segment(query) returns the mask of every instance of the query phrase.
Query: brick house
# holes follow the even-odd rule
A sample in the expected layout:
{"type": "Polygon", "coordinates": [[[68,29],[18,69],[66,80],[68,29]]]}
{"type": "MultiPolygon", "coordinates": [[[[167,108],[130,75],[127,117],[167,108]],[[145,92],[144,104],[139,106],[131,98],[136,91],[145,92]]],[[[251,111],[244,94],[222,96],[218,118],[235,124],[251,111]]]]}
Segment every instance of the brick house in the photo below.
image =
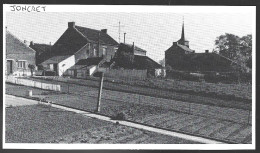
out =
{"type": "Polygon", "coordinates": [[[97,30],[92,29],[75,25],[75,22],[69,22],[67,30],[61,36],[52,47],[50,54],[48,54],[49,58],[43,62],[41,64],[46,68],[56,72],[57,75],[61,76],[69,69],[76,64],[79,60],[83,59],[94,58],[102,58],[102,62],[109,62],[114,57],[115,53],[118,48],[118,44],[112,37],[107,34],[107,29],[97,30]]]}
{"type": "Polygon", "coordinates": [[[36,51],[29,47],[29,45],[25,42],[27,41],[22,41],[20,40],[8,31],[6,31],[6,72],[4,72],[8,75],[21,76],[25,76],[32,75],[28,66],[29,64],[34,65],[35,65],[35,59],[36,51]]]}
{"type": "Polygon", "coordinates": [[[189,41],[185,39],[184,32],[184,23],[182,26],[182,32],[181,37],[177,42],[173,42],[172,46],[168,49],[165,52],[165,64],[166,68],[169,67],[173,70],[191,72],[197,72],[201,73],[206,72],[229,72],[233,71],[232,65],[232,61],[219,55],[219,54],[212,52],[211,53],[207,50],[203,53],[195,53],[195,50],[190,49],[189,42],[189,41]]]}

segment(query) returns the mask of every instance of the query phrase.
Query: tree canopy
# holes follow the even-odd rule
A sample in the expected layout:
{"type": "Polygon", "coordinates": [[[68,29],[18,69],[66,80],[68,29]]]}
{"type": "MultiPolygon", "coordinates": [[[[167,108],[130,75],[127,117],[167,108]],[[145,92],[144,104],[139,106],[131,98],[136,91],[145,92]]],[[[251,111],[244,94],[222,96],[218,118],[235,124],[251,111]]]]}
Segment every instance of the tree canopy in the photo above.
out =
{"type": "Polygon", "coordinates": [[[232,60],[242,68],[248,67],[251,66],[252,61],[252,35],[250,34],[247,35],[240,38],[240,37],[233,34],[227,33],[224,35],[222,35],[216,38],[215,43],[215,47],[214,51],[218,52],[219,54],[224,56],[232,60]]]}

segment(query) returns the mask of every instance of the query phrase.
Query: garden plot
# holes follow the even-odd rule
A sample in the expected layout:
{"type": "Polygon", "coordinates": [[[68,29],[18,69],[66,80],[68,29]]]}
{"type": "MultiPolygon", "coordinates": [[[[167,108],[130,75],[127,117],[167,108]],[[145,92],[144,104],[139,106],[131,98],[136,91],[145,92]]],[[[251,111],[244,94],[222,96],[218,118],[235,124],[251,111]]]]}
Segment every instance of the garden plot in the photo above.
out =
{"type": "MultiPolygon", "coordinates": [[[[192,132],[195,132],[204,127],[215,128],[207,125],[220,123],[227,124],[228,122],[218,119],[216,122],[208,117],[207,120],[200,122],[200,119],[205,119],[201,115],[200,117],[178,112],[175,112],[171,109],[167,109],[167,107],[161,107],[162,105],[157,105],[160,101],[156,101],[156,97],[152,97],[154,98],[149,99],[145,105],[141,103],[137,103],[132,100],[132,102],[124,101],[119,101],[106,99],[102,99],[101,106],[101,114],[112,116],[116,115],[119,112],[125,112],[128,120],[137,121],[142,123],[145,120],[151,119],[147,124],[153,125],[160,127],[167,128],[171,130],[183,130],[187,126],[189,127],[192,123],[192,132]],[[155,103],[157,106],[153,106],[152,103],[155,103]],[[169,114],[163,117],[162,116],[163,114],[169,114]],[[161,119],[155,119],[161,116],[161,119]],[[173,124],[177,124],[175,128],[173,124]],[[196,124],[198,122],[201,124],[196,124]]],[[[69,94],[65,93],[61,93],[51,92],[44,90],[35,90],[40,94],[45,95],[46,99],[52,101],[56,103],[65,105],[77,108],[86,110],[91,111],[95,110],[97,101],[97,97],[91,97],[84,93],[91,92],[96,92],[92,87],[82,93],[78,93],[74,92],[69,94]]],[[[226,132],[223,132],[226,128],[217,127],[215,132],[211,133],[209,136],[213,138],[219,138],[223,140],[229,140],[229,139],[224,139],[230,135],[230,141],[231,140],[241,136],[229,134],[230,129],[226,132]]],[[[27,89],[33,89],[33,94],[35,89],[30,87],[20,86],[21,88],[16,91],[17,85],[6,84],[7,90],[9,94],[25,96],[27,89]]],[[[118,92],[117,97],[124,96],[122,92],[118,92]]],[[[200,109],[199,105],[195,105],[198,107],[193,107],[192,111],[196,111],[195,108],[200,109]]],[[[201,107],[201,108],[207,114],[207,107],[201,107]]],[[[215,111],[216,114],[223,115],[219,111],[215,111]]],[[[109,98],[112,99],[116,94],[112,95],[112,93],[109,98]]],[[[239,128],[237,132],[238,134],[240,130],[243,131],[243,128],[239,128]]],[[[248,140],[243,141],[252,141],[248,138],[248,140]]],[[[233,127],[233,123],[229,125],[233,127]]],[[[248,132],[253,132],[249,130],[248,132]]],[[[251,136],[246,136],[247,137],[251,136]]]]}
{"type": "Polygon", "coordinates": [[[238,131],[242,126],[243,128],[243,125],[234,123],[235,124],[232,124],[228,126],[225,127],[218,131],[213,133],[213,134],[210,135],[213,137],[214,137],[225,140],[231,140],[227,138],[230,137],[228,136],[235,134],[236,134],[240,131],[238,131]]]}
{"type": "Polygon", "coordinates": [[[178,130],[186,126],[198,121],[198,122],[202,120],[203,119],[197,116],[193,116],[189,115],[189,116],[181,118],[182,119],[178,119],[174,121],[170,121],[165,124],[166,127],[170,129],[173,129],[178,130]]]}
{"type": "Polygon", "coordinates": [[[249,126],[247,125],[242,125],[241,127],[237,128],[234,132],[227,136],[229,137],[225,138],[228,140],[234,140],[234,138],[236,142],[240,142],[240,143],[244,141],[244,140],[249,134],[250,136],[250,133],[242,133],[240,132],[244,130],[249,126]],[[242,139],[241,141],[241,137],[244,137],[244,139],[242,139]],[[236,139],[236,138],[240,138],[240,139],[236,139]]]}
{"type": "Polygon", "coordinates": [[[252,127],[250,126],[246,126],[241,129],[243,130],[239,130],[237,133],[233,133],[233,135],[228,137],[228,139],[235,140],[238,142],[244,142],[246,143],[252,140],[252,135],[251,130],[252,132],[252,127]]]}
{"type": "Polygon", "coordinates": [[[210,124],[207,124],[209,125],[203,127],[193,133],[195,133],[201,135],[208,136],[213,133],[217,130],[225,126],[223,123],[216,122],[216,123],[214,122],[210,124]]]}
{"type": "Polygon", "coordinates": [[[196,115],[207,116],[218,118],[226,120],[228,120],[240,123],[248,123],[248,116],[252,114],[251,110],[249,115],[249,111],[234,109],[236,108],[226,108],[214,106],[210,106],[198,104],[192,104],[191,107],[191,113],[196,115]]]}

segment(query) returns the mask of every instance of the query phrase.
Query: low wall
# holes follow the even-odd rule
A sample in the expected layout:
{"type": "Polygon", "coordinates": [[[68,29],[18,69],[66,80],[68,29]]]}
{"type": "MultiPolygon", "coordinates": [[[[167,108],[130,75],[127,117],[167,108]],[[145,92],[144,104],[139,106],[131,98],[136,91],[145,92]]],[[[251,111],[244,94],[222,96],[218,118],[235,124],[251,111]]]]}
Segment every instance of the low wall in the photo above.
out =
{"type": "Polygon", "coordinates": [[[6,77],[6,82],[8,82],[21,85],[35,87],[35,88],[39,88],[48,90],[61,91],[61,89],[60,85],[50,84],[38,82],[30,80],[23,79],[19,78],[11,77],[6,77]]]}

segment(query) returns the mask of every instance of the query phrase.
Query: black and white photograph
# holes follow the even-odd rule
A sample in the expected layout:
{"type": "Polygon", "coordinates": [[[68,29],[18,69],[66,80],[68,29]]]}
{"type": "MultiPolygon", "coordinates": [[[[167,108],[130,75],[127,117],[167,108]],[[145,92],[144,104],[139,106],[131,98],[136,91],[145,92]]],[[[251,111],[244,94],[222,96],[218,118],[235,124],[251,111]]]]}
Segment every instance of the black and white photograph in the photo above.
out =
{"type": "Polygon", "coordinates": [[[57,5],[3,4],[3,11],[3,149],[10,149],[185,149],[255,149],[255,58],[256,6],[155,6],[133,5],[126,6],[108,5],[57,5]]]}

